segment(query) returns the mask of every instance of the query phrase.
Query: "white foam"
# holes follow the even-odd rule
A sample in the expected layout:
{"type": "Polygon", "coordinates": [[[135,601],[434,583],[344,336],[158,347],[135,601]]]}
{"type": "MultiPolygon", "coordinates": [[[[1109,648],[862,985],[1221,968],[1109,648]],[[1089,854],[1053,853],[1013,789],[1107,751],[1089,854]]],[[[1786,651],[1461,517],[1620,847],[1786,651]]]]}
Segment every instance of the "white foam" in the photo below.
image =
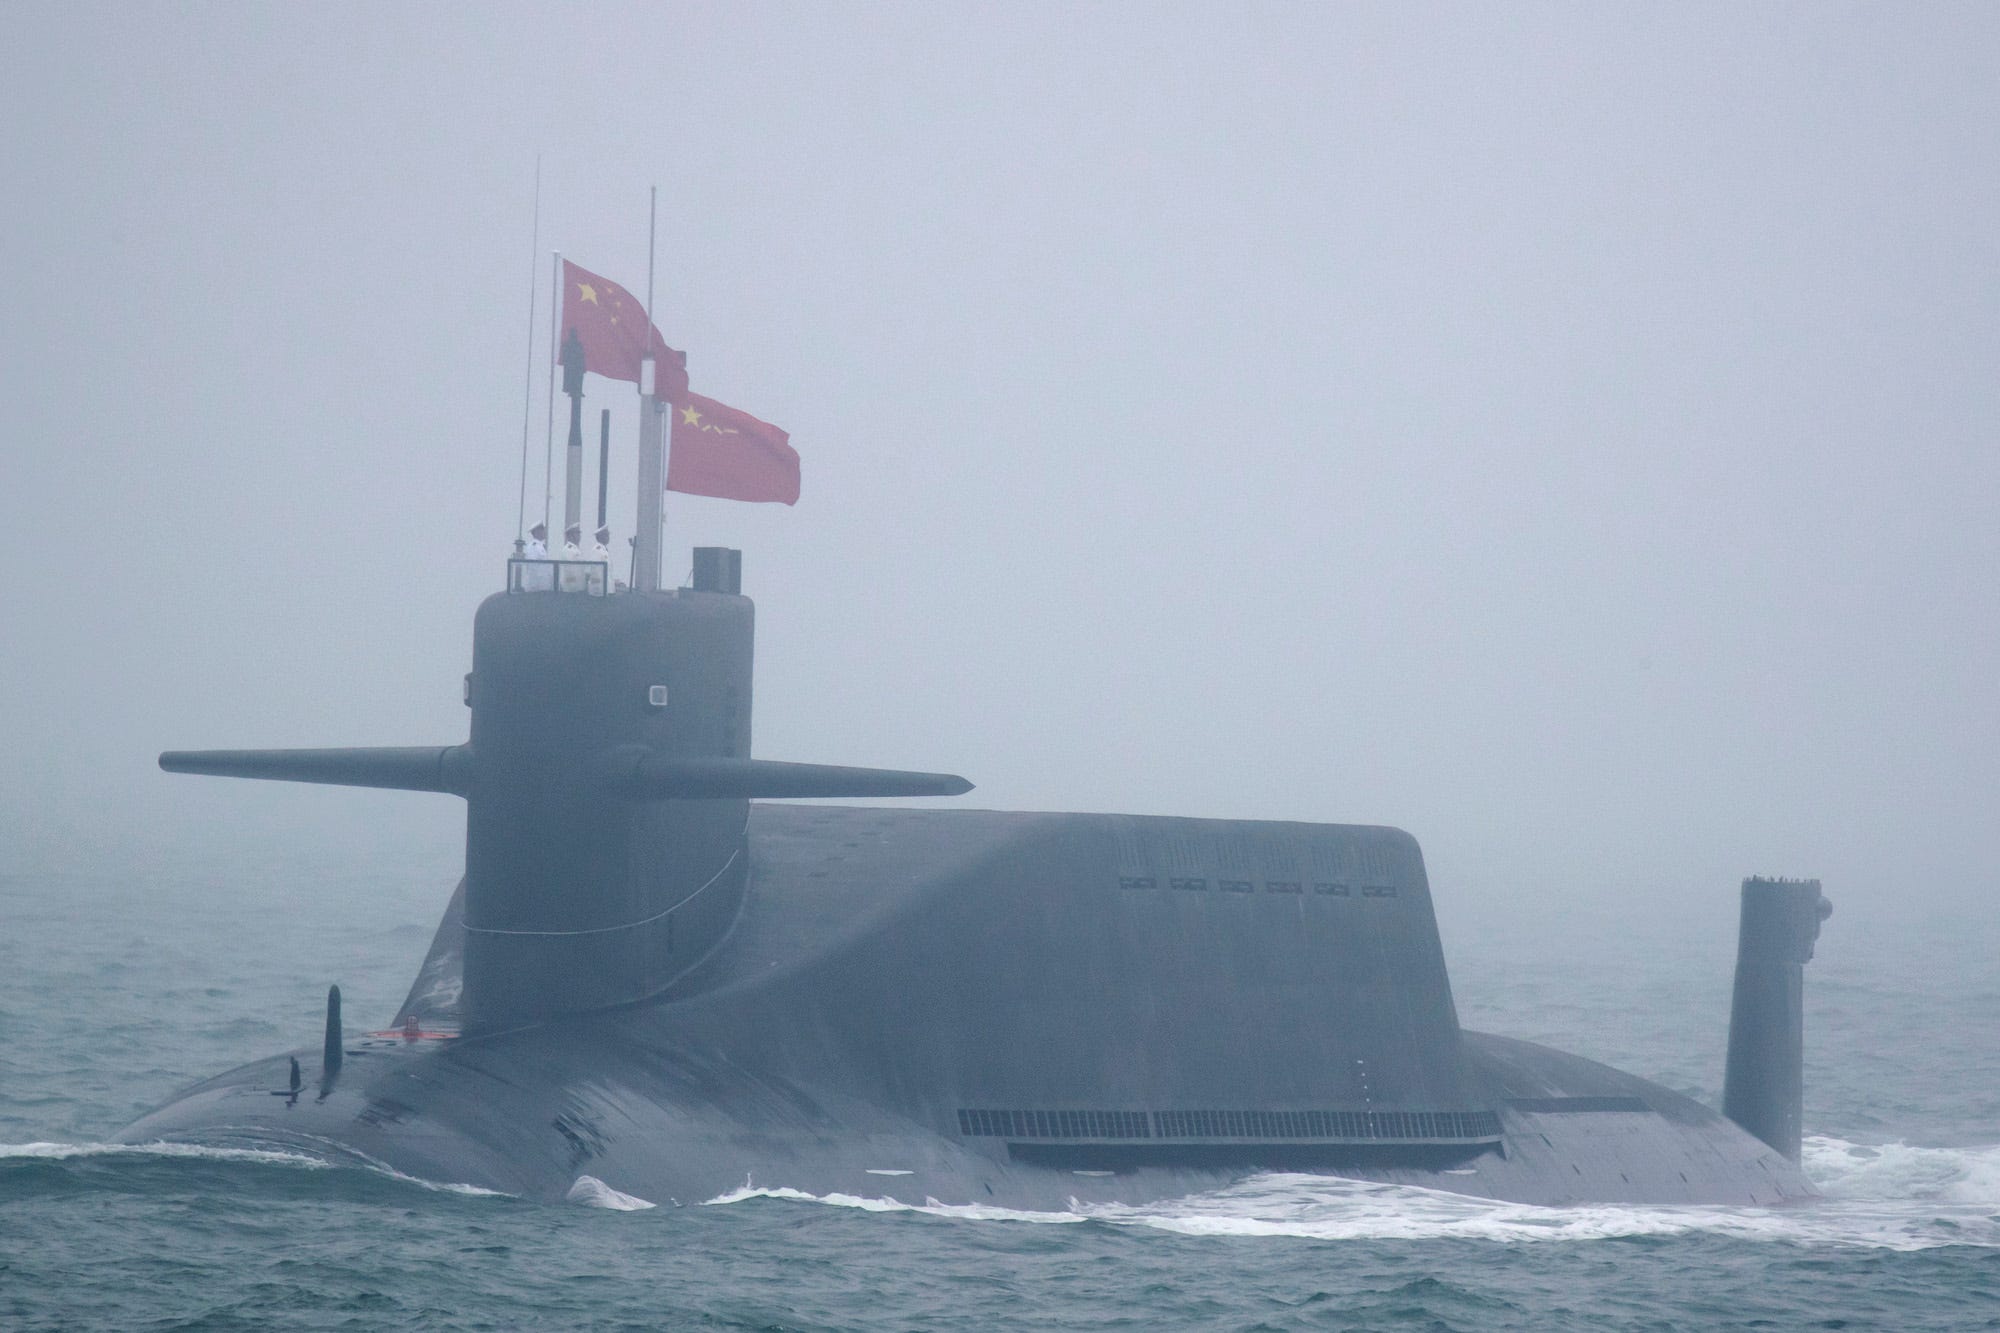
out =
{"type": "Polygon", "coordinates": [[[469,1184],[431,1181],[412,1176],[353,1149],[334,1144],[328,1157],[275,1149],[239,1148],[157,1141],[143,1144],[33,1142],[21,1144],[0,1144],[0,1158],[59,1160],[98,1157],[162,1158],[247,1163],[321,1170],[358,1161],[365,1170],[424,1189],[470,1196],[509,1197],[505,1193],[469,1184]]]}
{"type": "Polygon", "coordinates": [[[1270,1174],[1250,1178],[1222,1190],[1148,1205],[1098,1205],[1087,1210],[1096,1220],[1195,1235],[1394,1240],[1471,1239],[1510,1243],[1593,1240],[1625,1236],[1670,1234],[1736,1225],[1741,1234],[1759,1235],[1776,1215],[1760,1211],[1686,1207],[1639,1207],[1597,1204],[1555,1208],[1493,1201],[1429,1189],[1306,1175],[1270,1174]]]}
{"type": "Polygon", "coordinates": [[[772,1199],[882,1212],[913,1212],[967,1220],[1042,1223],[1094,1222],[1200,1236],[1375,1240],[1472,1239],[1507,1244],[1587,1241],[1623,1237],[1708,1233],[1756,1242],[1910,1250],[1957,1244],[2000,1249],[2000,1148],[1931,1149],[1892,1144],[1871,1147],[1815,1137],[1807,1141],[1803,1164],[1827,1197],[1820,1202],[1775,1209],[1750,1207],[1595,1205],[1540,1207],[1482,1199],[1436,1190],[1312,1175],[1264,1174],[1212,1192],[1138,1205],[1071,1202],[1068,1211],[1050,1212],[860,1197],[837,1193],[817,1195],[786,1187],[746,1185],[706,1202],[717,1205],[772,1199]]]}
{"type": "Polygon", "coordinates": [[[817,1195],[787,1187],[760,1187],[746,1181],[745,1185],[704,1202],[704,1206],[730,1205],[757,1199],[771,1199],[813,1203],[876,1212],[913,1212],[971,1220],[999,1220],[1047,1223],[1074,1223],[1090,1220],[1081,1213],[1033,1212],[980,1204],[946,1205],[930,1197],[920,1206],[889,1198],[862,1197],[838,1192],[817,1195]]]}
{"type": "Polygon", "coordinates": [[[1868,1146],[1826,1136],[1805,1139],[1802,1165],[1810,1178],[1831,1198],[1856,1201],[1929,1201],[1976,1206],[2000,1207],[2000,1145],[1974,1148],[1919,1148],[1898,1142],[1868,1146]]]}
{"type": "Polygon", "coordinates": [[[651,1209],[657,1206],[652,1202],[614,1189],[595,1177],[586,1174],[578,1176],[565,1196],[568,1202],[594,1207],[620,1211],[633,1211],[651,1209]]]}
{"type": "Polygon", "coordinates": [[[346,1145],[332,1144],[330,1148],[344,1158],[357,1160],[368,1170],[406,1184],[428,1190],[472,1197],[515,1197],[504,1192],[460,1182],[433,1181],[405,1173],[367,1154],[346,1145]]]}
{"type": "Polygon", "coordinates": [[[22,1144],[0,1144],[0,1158],[35,1158],[57,1160],[76,1158],[118,1156],[192,1159],[257,1163],[323,1170],[331,1165],[328,1161],[305,1154],[276,1150],[215,1147],[202,1145],[162,1142],[130,1144],[33,1142],[22,1144]]]}
{"type": "Polygon", "coordinates": [[[388,1167],[375,1164],[367,1168],[399,1181],[428,1190],[471,1197],[515,1198],[509,1193],[462,1182],[434,1181],[412,1176],[388,1167]]]}

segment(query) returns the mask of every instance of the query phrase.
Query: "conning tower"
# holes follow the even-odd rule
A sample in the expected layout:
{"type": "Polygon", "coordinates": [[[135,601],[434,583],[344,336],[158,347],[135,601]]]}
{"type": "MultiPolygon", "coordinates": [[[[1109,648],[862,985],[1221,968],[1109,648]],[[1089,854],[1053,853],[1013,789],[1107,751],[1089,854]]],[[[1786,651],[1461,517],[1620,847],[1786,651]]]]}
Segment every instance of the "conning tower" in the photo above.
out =
{"type": "Polygon", "coordinates": [[[971,789],[957,776],[749,759],[755,608],[740,592],[740,552],[706,547],[696,552],[694,585],[674,591],[604,591],[608,572],[601,562],[510,560],[507,591],[487,598],[475,616],[473,669],[466,679],[471,739],[459,746],[369,749],[169,752],[159,762],[173,771],[454,793],[467,799],[463,992],[457,1009],[467,1029],[491,1031],[648,998],[704,956],[729,929],[744,893],[747,802],[754,797],[949,795],[971,789]]]}
{"type": "Polygon", "coordinates": [[[464,1010],[468,1024],[488,1028],[642,999],[659,990],[724,934],[740,900],[744,873],[745,798],[650,799],[618,785],[646,763],[675,758],[744,759],[750,745],[753,606],[732,589],[710,586],[682,592],[633,592],[613,596],[501,593],[486,599],[475,616],[469,749],[478,758],[466,812],[464,1010]]]}

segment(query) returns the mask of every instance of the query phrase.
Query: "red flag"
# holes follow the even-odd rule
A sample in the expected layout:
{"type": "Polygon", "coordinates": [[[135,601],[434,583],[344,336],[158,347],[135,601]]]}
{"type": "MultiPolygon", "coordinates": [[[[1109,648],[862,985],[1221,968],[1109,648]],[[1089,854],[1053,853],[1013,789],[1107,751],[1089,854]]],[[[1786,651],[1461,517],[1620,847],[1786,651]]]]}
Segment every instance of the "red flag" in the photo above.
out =
{"type": "Polygon", "coordinates": [[[687,393],[685,354],[668,347],[656,327],[649,324],[641,304],[620,286],[565,260],[562,265],[563,282],[562,325],[564,338],[573,329],[585,349],[585,369],[611,378],[638,382],[643,351],[650,345],[656,361],[656,397],[678,401],[687,393]]]}
{"type": "Polygon", "coordinates": [[[666,488],[670,490],[718,498],[796,504],[800,490],[800,461],[784,430],[700,395],[685,393],[674,401],[666,488]]]}

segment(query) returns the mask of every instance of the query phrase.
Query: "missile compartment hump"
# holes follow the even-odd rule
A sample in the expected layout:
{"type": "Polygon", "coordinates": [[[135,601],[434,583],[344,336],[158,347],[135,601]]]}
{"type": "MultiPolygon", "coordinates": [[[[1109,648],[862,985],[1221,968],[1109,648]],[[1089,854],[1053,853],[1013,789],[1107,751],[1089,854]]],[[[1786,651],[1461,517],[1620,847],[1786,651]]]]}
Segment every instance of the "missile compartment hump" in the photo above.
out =
{"type": "Polygon", "coordinates": [[[1408,835],[1389,828],[1126,816],[965,811],[821,810],[758,805],[751,818],[751,882],[742,918],[727,947],[668,992],[677,1030],[733,1051],[739,1061],[891,1106],[940,1132],[1022,1157],[1025,1143],[1091,1145],[1108,1165],[1215,1160],[1217,1153],[1288,1144],[1461,1145],[1498,1139],[1499,1122],[1468,1076],[1420,851],[1408,835]]]}

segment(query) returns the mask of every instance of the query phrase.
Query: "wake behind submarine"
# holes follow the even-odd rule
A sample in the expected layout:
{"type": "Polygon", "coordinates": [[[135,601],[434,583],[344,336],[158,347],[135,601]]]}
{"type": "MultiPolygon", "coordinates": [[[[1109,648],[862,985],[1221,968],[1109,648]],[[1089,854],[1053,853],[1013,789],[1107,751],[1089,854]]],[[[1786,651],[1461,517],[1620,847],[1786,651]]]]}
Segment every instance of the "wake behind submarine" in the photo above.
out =
{"type": "MultiPolygon", "coordinates": [[[[475,615],[465,744],[417,748],[168,752],[165,770],[455,794],[467,803],[465,870],[404,1006],[381,1032],[349,1032],[332,993],[320,1041],[204,1081],[124,1129],[120,1139],[280,1149],[552,1201],[596,1181],[653,1202],[695,1203],[753,1185],[904,1200],[1058,1208],[1073,1200],[1139,1202],[1209,1189],[1253,1171],[1314,1172],[1528,1203],[1781,1204],[1814,1196],[1800,1169],[1803,969],[1828,909],[1816,880],[1745,880],[1722,1113],[1633,1075],[1539,1045],[1460,1029],[1418,843],[1395,828],[1123,815],[807,805],[801,799],[957,795],[971,786],[956,776],[752,759],[753,613],[736,550],[698,548],[689,587],[658,587],[661,398],[642,401],[640,544],[626,589],[603,563],[517,558],[475,615]]],[[[580,445],[573,392],[569,514],[574,525],[580,445]]]]}

